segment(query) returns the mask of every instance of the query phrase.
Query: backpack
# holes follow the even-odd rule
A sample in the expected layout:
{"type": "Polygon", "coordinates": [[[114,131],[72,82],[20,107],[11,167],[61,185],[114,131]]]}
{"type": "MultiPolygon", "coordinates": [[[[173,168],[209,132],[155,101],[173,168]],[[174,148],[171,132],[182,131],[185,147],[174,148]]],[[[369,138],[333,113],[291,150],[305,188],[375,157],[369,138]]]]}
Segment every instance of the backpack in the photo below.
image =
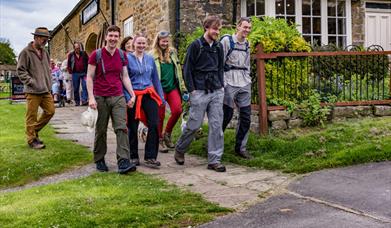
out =
{"type": "MultiPolygon", "coordinates": [[[[101,64],[103,74],[104,78],[106,73],[105,69],[104,64],[102,57],[102,48],[100,48],[96,50],[96,63],[97,65],[101,64]]],[[[120,56],[122,64],[123,66],[125,63],[125,59],[124,54],[122,50],[118,49],[119,51],[120,56]]],[[[121,75],[121,81],[122,79],[122,73],[121,75]]]]}
{"type": "MultiPolygon", "coordinates": [[[[197,38],[196,40],[199,46],[199,52],[196,59],[196,62],[198,62],[199,58],[200,58],[202,53],[204,50],[204,45],[203,47],[202,42],[200,38],[197,38]]],[[[221,48],[221,44],[220,42],[217,44],[217,48],[219,49],[221,48]]]]}
{"type": "Polygon", "coordinates": [[[232,35],[225,34],[227,35],[223,35],[220,39],[221,42],[224,37],[229,37],[230,47],[228,51],[226,57],[225,55],[225,59],[224,72],[229,71],[233,69],[242,70],[247,70],[247,68],[245,67],[237,67],[229,65],[226,63],[230,55],[234,50],[238,51],[242,51],[247,53],[248,54],[249,54],[248,49],[249,51],[249,44],[246,40],[246,43],[245,41],[246,47],[245,49],[240,49],[235,47],[235,43],[233,39],[232,35]]]}

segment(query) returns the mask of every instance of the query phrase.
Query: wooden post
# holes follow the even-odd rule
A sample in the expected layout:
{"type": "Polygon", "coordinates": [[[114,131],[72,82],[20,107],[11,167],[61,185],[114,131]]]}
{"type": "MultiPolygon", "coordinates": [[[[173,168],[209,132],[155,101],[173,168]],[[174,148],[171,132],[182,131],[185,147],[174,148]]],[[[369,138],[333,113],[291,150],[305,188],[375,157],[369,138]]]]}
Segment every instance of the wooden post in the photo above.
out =
{"type": "MultiPolygon", "coordinates": [[[[257,57],[256,58],[257,72],[258,82],[258,86],[259,108],[259,129],[260,135],[264,136],[268,134],[268,124],[266,96],[266,89],[265,68],[265,60],[261,58],[257,57]]],[[[255,55],[263,54],[263,49],[261,45],[257,45],[257,54],[255,55]]]]}

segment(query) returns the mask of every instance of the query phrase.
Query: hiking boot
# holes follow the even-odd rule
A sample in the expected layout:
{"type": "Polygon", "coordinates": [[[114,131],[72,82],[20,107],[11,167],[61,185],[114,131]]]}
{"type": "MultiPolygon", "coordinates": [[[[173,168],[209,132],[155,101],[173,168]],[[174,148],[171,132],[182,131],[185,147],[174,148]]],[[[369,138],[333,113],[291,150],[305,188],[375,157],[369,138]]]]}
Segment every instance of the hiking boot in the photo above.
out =
{"type": "Polygon", "coordinates": [[[216,163],[214,164],[208,164],[207,169],[213,170],[217,172],[224,172],[226,171],[226,167],[220,163],[216,163]]]}
{"type": "Polygon", "coordinates": [[[35,139],[38,143],[43,144],[45,143],[41,140],[40,139],[37,131],[36,134],[36,139],[35,139]]]}
{"type": "Polygon", "coordinates": [[[158,161],[154,159],[148,159],[144,161],[144,165],[150,168],[158,169],[161,165],[162,164],[158,161]]]}
{"type": "Polygon", "coordinates": [[[185,159],[184,153],[181,153],[176,150],[175,151],[174,158],[177,164],[180,165],[184,165],[185,159]]]}
{"type": "Polygon", "coordinates": [[[236,154],[241,157],[245,159],[250,159],[252,158],[248,151],[247,150],[243,150],[241,151],[236,151],[236,154]]]}
{"type": "Polygon", "coordinates": [[[131,159],[131,161],[134,165],[139,166],[140,166],[140,162],[139,159],[135,158],[137,159],[131,159]]]}
{"type": "Polygon", "coordinates": [[[136,168],[137,169],[135,164],[131,163],[130,163],[129,159],[121,159],[118,163],[118,173],[121,174],[125,174],[131,172],[136,171],[136,168]]]}
{"type": "Polygon", "coordinates": [[[164,133],[163,140],[165,144],[168,148],[173,149],[175,146],[171,139],[171,134],[169,133],[164,133]]]}
{"type": "Polygon", "coordinates": [[[159,142],[159,152],[164,153],[168,153],[168,149],[169,150],[166,146],[163,141],[163,139],[160,139],[159,142]]]}
{"type": "Polygon", "coordinates": [[[34,139],[33,142],[29,143],[30,148],[40,150],[38,149],[42,149],[46,147],[45,146],[42,142],[41,144],[37,139],[34,139]]]}
{"type": "Polygon", "coordinates": [[[109,169],[108,168],[106,164],[104,159],[102,159],[96,162],[94,163],[96,163],[96,167],[97,171],[102,172],[108,172],[109,169]]]}

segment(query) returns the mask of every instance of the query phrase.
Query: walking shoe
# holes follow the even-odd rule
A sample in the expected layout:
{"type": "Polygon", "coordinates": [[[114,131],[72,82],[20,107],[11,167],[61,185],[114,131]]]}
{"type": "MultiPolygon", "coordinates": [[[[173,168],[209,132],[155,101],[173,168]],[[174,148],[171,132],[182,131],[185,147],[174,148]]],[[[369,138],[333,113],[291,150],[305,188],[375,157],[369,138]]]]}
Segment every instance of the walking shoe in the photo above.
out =
{"type": "Polygon", "coordinates": [[[216,163],[214,164],[208,164],[207,169],[213,170],[217,172],[224,172],[226,171],[226,167],[220,163],[216,163]]]}
{"type": "Polygon", "coordinates": [[[29,143],[30,148],[40,150],[38,149],[42,149],[46,147],[45,146],[42,142],[41,144],[37,139],[34,139],[33,142],[29,143]]]}
{"type": "Polygon", "coordinates": [[[45,143],[41,140],[40,139],[37,131],[36,134],[36,139],[35,139],[38,143],[43,144],[45,143]]]}
{"type": "Polygon", "coordinates": [[[148,159],[144,161],[144,165],[150,168],[153,168],[158,169],[161,165],[162,164],[158,161],[154,159],[148,159]]]}
{"type": "Polygon", "coordinates": [[[131,159],[131,161],[134,165],[139,166],[140,164],[140,163],[139,159],[135,158],[137,159],[131,159]]]}
{"type": "Polygon", "coordinates": [[[107,172],[108,170],[108,168],[106,164],[104,159],[102,159],[96,162],[94,163],[96,163],[96,167],[97,171],[102,172],[107,172]]]}
{"type": "Polygon", "coordinates": [[[175,146],[171,139],[171,134],[169,133],[164,133],[163,140],[165,144],[168,148],[173,149],[175,146]]]}
{"type": "Polygon", "coordinates": [[[247,150],[243,150],[241,151],[236,151],[236,154],[241,157],[245,159],[250,159],[252,158],[248,151],[247,150]]]}
{"type": "Polygon", "coordinates": [[[121,159],[118,163],[118,173],[121,174],[125,174],[131,172],[136,171],[136,168],[137,169],[135,164],[131,163],[130,163],[129,159],[121,159]]]}
{"type": "Polygon", "coordinates": [[[166,146],[163,141],[163,139],[160,139],[159,142],[159,152],[164,153],[168,153],[168,149],[169,150],[166,146]]]}
{"type": "Polygon", "coordinates": [[[185,159],[184,153],[181,153],[176,150],[175,151],[174,158],[177,164],[180,165],[184,165],[185,159]]]}

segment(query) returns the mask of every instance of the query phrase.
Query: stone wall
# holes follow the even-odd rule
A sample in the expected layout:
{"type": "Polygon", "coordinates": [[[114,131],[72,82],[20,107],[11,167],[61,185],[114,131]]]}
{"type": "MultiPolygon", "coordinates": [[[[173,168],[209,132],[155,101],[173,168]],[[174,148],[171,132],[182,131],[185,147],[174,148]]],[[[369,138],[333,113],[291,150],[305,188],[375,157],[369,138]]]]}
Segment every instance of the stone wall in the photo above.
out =
{"type": "Polygon", "coordinates": [[[353,0],[351,4],[352,12],[352,41],[354,45],[364,45],[365,39],[365,1],[361,0],[353,0]]]}
{"type": "Polygon", "coordinates": [[[180,10],[180,30],[185,33],[192,32],[197,26],[202,26],[202,22],[207,15],[211,14],[215,14],[219,16],[223,19],[224,24],[231,24],[232,20],[233,5],[232,0],[188,0],[186,1],[181,1],[180,10]]]}
{"type": "MultiPolygon", "coordinates": [[[[334,107],[332,111],[329,116],[329,121],[337,121],[344,120],[349,118],[378,117],[387,116],[391,116],[391,105],[374,105],[372,106],[356,106],[338,107],[334,107]]],[[[295,128],[303,127],[303,120],[299,118],[298,112],[294,112],[290,113],[284,110],[278,110],[276,111],[269,111],[268,116],[269,131],[278,131],[295,128]]],[[[257,133],[259,132],[258,115],[258,111],[253,110],[251,118],[251,131],[257,133]]],[[[234,116],[228,128],[232,128],[236,127],[238,118],[238,114],[235,110],[234,116]]]]}

